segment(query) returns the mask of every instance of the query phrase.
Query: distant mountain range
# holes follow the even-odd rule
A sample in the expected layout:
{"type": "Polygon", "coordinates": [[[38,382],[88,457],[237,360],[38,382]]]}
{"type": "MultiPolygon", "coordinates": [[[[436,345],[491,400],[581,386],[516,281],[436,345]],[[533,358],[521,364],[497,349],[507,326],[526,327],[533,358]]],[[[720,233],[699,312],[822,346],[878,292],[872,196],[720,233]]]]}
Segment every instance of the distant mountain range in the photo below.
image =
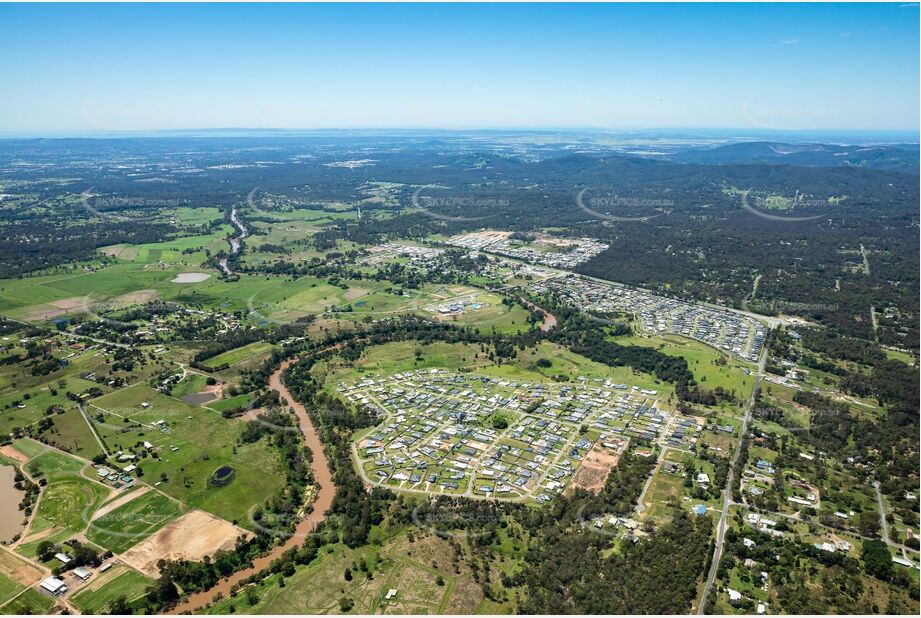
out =
{"type": "Polygon", "coordinates": [[[784,164],[809,167],[832,167],[845,166],[906,171],[916,171],[919,167],[919,144],[894,144],[870,146],[866,145],[856,146],[821,144],[794,144],[775,142],[744,142],[703,149],[697,148],[680,150],[661,158],[680,163],[711,164],[784,164]]]}

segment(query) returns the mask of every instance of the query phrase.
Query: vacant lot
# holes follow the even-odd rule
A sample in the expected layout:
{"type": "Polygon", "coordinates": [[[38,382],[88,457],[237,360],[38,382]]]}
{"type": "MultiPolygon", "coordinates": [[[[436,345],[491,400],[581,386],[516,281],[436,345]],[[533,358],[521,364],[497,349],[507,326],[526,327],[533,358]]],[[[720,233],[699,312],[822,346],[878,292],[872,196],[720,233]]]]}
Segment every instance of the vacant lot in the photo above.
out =
{"type": "Polygon", "coordinates": [[[585,457],[573,478],[572,484],[573,488],[581,488],[596,494],[603,488],[611,469],[616,465],[620,458],[620,454],[599,444],[595,444],[585,457]]]}
{"type": "Polygon", "coordinates": [[[19,585],[29,585],[36,582],[42,575],[42,571],[6,550],[0,550],[0,574],[19,585]]]}
{"type": "Polygon", "coordinates": [[[125,563],[154,578],[159,576],[157,562],[162,559],[198,561],[220,549],[229,549],[233,547],[237,538],[248,533],[242,529],[203,511],[193,510],[158,531],[123,554],[121,558],[125,563]]]}
{"type": "Polygon", "coordinates": [[[33,440],[24,438],[13,441],[13,447],[20,452],[28,459],[30,459],[39,455],[45,451],[47,447],[44,445],[33,440]]]}

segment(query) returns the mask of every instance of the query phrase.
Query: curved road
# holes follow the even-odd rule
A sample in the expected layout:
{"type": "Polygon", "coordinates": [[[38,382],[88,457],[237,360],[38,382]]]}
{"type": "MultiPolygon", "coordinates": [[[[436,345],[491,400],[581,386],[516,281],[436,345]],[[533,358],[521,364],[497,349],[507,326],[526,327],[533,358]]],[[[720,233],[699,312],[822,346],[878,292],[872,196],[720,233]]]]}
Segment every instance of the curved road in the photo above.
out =
{"type": "Polygon", "coordinates": [[[279,545],[252,561],[252,566],[232,574],[210,589],[193,594],[172,609],[170,613],[176,614],[195,611],[212,602],[215,595],[221,592],[225,597],[229,595],[233,586],[261,570],[270,566],[271,562],[279,557],[286,551],[301,544],[306,537],[325,519],[326,513],[331,506],[335,492],[332,472],[318,433],[302,403],[296,401],[280,379],[284,371],[296,360],[287,360],[269,377],[269,387],[278,392],[280,396],[293,409],[306,444],[312,452],[311,468],[316,482],[319,488],[311,513],[297,524],[294,533],[279,545]]]}

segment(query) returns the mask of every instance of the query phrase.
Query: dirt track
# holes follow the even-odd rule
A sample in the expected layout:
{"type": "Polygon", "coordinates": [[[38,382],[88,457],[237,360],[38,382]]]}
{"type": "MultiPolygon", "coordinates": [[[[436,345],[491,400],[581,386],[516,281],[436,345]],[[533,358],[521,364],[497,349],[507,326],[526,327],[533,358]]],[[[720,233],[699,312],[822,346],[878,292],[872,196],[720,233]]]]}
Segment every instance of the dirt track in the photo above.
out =
{"type": "Polygon", "coordinates": [[[268,379],[270,388],[277,391],[294,411],[306,444],[312,452],[311,468],[319,488],[312,512],[304,519],[297,524],[293,535],[267,553],[254,560],[251,567],[236,572],[210,589],[192,595],[175,607],[170,613],[193,612],[212,602],[215,595],[221,592],[226,598],[234,585],[268,566],[284,552],[303,543],[304,539],[325,519],[326,513],[331,506],[335,490],[331,469],[318,434],[310,419],[304,406],[296,401],[282,382],[281,377],[285,369],[296,361],[288,360],[268,379]]]}
{"type": "Polygon", "coordinates": [[[134,491],[124,494],[117,498],[107,503],[95,511],[92,515],[91,520],[94,521],[113,511],[123,505],[147,493],[151,489],[148,485],[143,485],[134,491]]]}

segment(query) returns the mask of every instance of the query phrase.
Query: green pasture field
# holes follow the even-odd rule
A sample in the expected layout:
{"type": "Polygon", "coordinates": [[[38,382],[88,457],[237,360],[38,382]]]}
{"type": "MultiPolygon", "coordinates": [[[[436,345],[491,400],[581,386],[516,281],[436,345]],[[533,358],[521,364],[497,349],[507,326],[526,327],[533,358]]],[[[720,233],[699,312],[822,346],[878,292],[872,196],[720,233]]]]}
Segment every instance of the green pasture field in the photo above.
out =
{"type": "Polygon", "coordinates": [[[270,226],[273,230],[282,224],[296,222],[303,222],[315,226],[321,226],[337,220],[351,220],[357,218],[357,212],[341,212],[330,210],[303,208],[296,208],[289,210],[276,210],[264,208],[265,216],[271,217],[272,221],[259,221],[255,223],[255,227],[266,228],[270,226]]]}
{"type": "Polygon", "coordinates": [[[65,476],[51,479],[44,491],[35,517],[72,532],[79,532],[86,527],[86,519],[105,499],[109,493],[109,489],[101,484],[78,476],[65,476]]]}
{"type": "Polygon", "coordinates": [[[149,536],[168,523],[179,517],[184,512],[181,504],[155,491],[149,491],[91,522],[87,531],[87,538],[98,545],[117,554],[122,553],[145,538],[149,536]]]}
{"type": "MultiPolygon", "coordinates": [[[[531,327],[526,323],[530,313],[525,309],[517,304],[509,307],[502,304],[502,296],[498,294],[479,291],[475,288],[466,288],[462,294],[473,294],[473,301],[485,305],[477,309],[468,310],[459,315],[446,317],[445,320],[456,324],[475,327],[482,333],[498,332],[503,333],[511,333],[525,331],[531,327]]],[[[447,301],[437,303],[440,305],[447,301]]]]}
{"type": "Polygon", "coordinates": [[[884,351],[888,359],[898,360],[906,364],[913,366],[917,364],[916,357],[911,354],[902,351],[885,348],[884,351]]]}
{"type": "MultiPolygon", "coordinates": [[[[44,477],[50,480],[53,477],[61,475],[70,475],[77,474],[83,467],[87,465],[85,462],[63,453],[55,450],[49,450],[33,457],[26,465],[27,472],[32,476],[37,478],[44,477]]],[[[44,449],[45,447],[36,442],[30,442],[30,444],[37,444],[44,449]]],[[[18,450],[20,442],[16,442],[18,450]]]]}
{"type": "Polygon", "coordinates": [[[432,317],[431,313],[422,308],[459,295],[477,294],[479,301],[488,306],[475,311],[471,311],[455,318],[458,323],[476,326],[485,332],[491,332],[493,328],[501,332],[515,332],[525,328],[528,312],[520,307],[509,308],[501,305],[501,297],[466,286],[453,286],[460,291],[449,291],[439,285],[428,285],[419,290],[408,290],[408,296],[402,296],[383,291],[394,284],[384,281],[344,281],[348,289],[332,286],[322,280],[300,279],[293,282],[289,280],[279,280],[271,287],[252,296],[250,300],[253,309],[269,320],[293,320],[305,315],[338,309],[337,316],[347,320],[360,320],[369,316],[378,317],[411,312],[432,317]]]}
{"type": "Polygon", "coordinates": [[[489,367],[483,372],[489,375],[512,378],[521,380],[544,381],[554,380],[558,376],[565,376],[573,380],[580,376],[609,379],[616,383],[622,383],[647,389],[657,390],[660,400],[671,399],[675,389],[667,382],[660,381],[652,375],[636,371],[628,367],[610,367],[574,353],[561,346],[543,341],[536,349],[519,350],[518,361],[512,364],[489,367]],[[539,359],[550,361],[552,365],[548,368],[539,367],[536,363],[539,359]]]}
{"type": "Polygon", "coordinates": [[[350,217],[317,211],[296,211],[291,218],[281,216],[272,222],[258,221],[254,222],[253,233],[247,241],[248,249],[243,259],[248,263],[273,262],[280,258],[298,260],[324,256],[328,251],[344,252],[359,248],[359,244],[349,241],[339,240],[331,250],[316,250],[308,239],[334,220],[350,217]],[[288,250],[284,253],[264,252],[257,250],[263,245],[280,245],[288,250]]]}
{"type": "Polygon", "coordinates": [[[246,407],[252,398],[252,394],[237,395],[239,396],[215,400],[204,405],[207,407],[218,412],[222,412],[226,410],[241,407],[246,407]]]}
{"type": "MultiPolygon", "coordinates": [[[[226,240],[227,235],[234,229],[230,224],[225,224],[213,234],[181,237],[173,240],[156,243],[133,245],[126,247],[130,252],[121,251],[116,257],[122,260],[143,264],[155,264],[162,262],[185,266],[201,264],[205,258],[204,249],[227,249],[229,246],[226,240]],[[196,253],[184,254],[182,252],[191,249],[197,249],[196,253]]],[[[104,248],[103,252],[112,253],[104,248]]],[[[115,247],[124,247],[122,244],[115,247]]]]}
{"type": "Polygon", "coordinates": [[[220,354],[205,361],[203,364],[209,367],[217,367],[224,364],[233,365],[248,360],[257,356],[265,355],[276,347],[271,343],[259,341],[220,354]]]}
{"type": "Polygon", "coordinates": [[[193,226],[197,226],[209,223],[214,220],[223,218],[223,212],[219,209],[215,207],[178,207],[168,213],[176,218],[178,223],[182,225],[193,226]]]}
{"type": "Polygon", "coordinates": [[[352,312],[343,314],[342,317],[350,317],[354,319],[360,319],[370,315],[374,317],[381,317],[392,314],[413,312],[424,313],[419,310],[422,304],[431,302],[430,298],[424,291],[408,290],[409,296],[402,296],[382,291],[372,291],[344,304],[352,307],[352,312]]]}
{"type": "Polygon", "coordinates": [[[243,422],[224,418],[217,412],[158,393],[145,385],[135,385],[95,400],[90,408],[91,415],[102,414],[104,421],[95,423],[98,430],[113,450],[128,450],[145,439],[155,445],[158,458],[145,457],[138,462],[144,473],[144,478],[152,483],[160,480],[164,473],[168,479],[158,488],[184,502],[245,526],[249,525],[246,514],[254,504],[260,504],[284,483],[279,456],[266,438],[250,444],[236,444],[244,427],[243,422]],[[209,485],[208,480],[214,470],[223,465],[231,465],[236,471],[234,481],[219,489],[209,485]],[[168,426],[168,433],[153,426],[156,420],[164,420],[168,426]],[[150,410],[141,410],[140,402],[151,402],[150,410]],[[115,414],[129,418],[128,422],[115,414]]]}
{"type": "Polygon", "coordinates": [[[655,475],[645,497],[646,508],[643,513],[643,518],[652,520],[658,525],[670,522],[672,518],[675,504],[680,508],[691,508],[691,504],[682,500],[685,494],[684,481],[683,477],[666,473],[660,469],[655,475]]]}
{"type": "Polygon", "coordinates": [[[111,413],[118,417],[125,417],[142,424],[151,424],[157,420],[164,420],[170,423],[178,417],[183,417],[203,412],[198,407],[184,402],[177,398],[161,393],[145,384],[137,383],[120,389],[91,401],[88,406],[89,413],[93,418],[100,411],[111,413]],[[143,406],[146,402],[150,406],[143,406]]]}
{"type": "MultiPolygon", "coordinates": [[[[364,372],[373,372],[387,375],[413,369],[436,368],[458,369],[466,367],[479,368],[492,364],[483,354],[479,354],[479,345],[455,344],[439,342],[421,346],[412,341],[404,341],[375,346],[366,349],[358,360],[353,363],[342,364],[336,363],[336,367],[328,366],[331,371],[329,378],[332,384],[336,384],[341,380],[352,378],[364,372]],[[418,348],[422,353],[422,360],[417,362],[415,354],[418,348]],[[480,358],[474,358],[478,353],[480,358]]],[[[327,366],[321,363],[318,368],[327,366]]]]}
{"type": "Polygon", "coordinates": [[[87,423],[78,408],[74,407],[61,414],[56,414],[51,417],[54,425],[40,435],[51,444],[59,448],[65,448],[70,452],[86,459],[92,459],[95,455],[103,453],[100,446],[87,423]]]}
{"type": "Polygon", "coordinates": [[[207,385],[205,376],[195,373],[188,372],[183,380],[173,387],[171,392],[171,396],[177,398],[181,398],[185,396],[197,394],[205,389],[207,385]]]}
{"type": "Polygon", "coordinates": [[[32,587],[15,598],[0,607],[0,614],[7,615],[35,615],[48,614],[54,604],[54,600],[50,597],[43,595],[32,587]]]}
{"type": "Polygon", "coordinates": [[[327,373],[327,384],[334,387],[341,381],[352,381],[362,373],[369,372],[386,375],[417,369],[435,368],[475,370],[479,374],[525,381],[544,382],[554,381],[559,375],[573,381],[579,376],[610,379],[617,383],[624,383],[658,391],[658,398],[663,402],[673,397],[674,389],[669,383],[660,381],[651,375],[635,371],[628,367],[609,367],[573,353],[563,347],[547,342],[541,342],[537,347],[519,351],[517,363],[497,365],[481,353],[478,345],[445,343],[439,342],[421,346],[411,342],[396,342],[367,348],[355,363],[343,363],[336,361],[316,364],[315,371],[327,373]],[[549,368],[539,367],[536,362],[541,359],[552,362],[549,368]],[[416,361],[416,350],[422,351],[422,360],[416,361]]]}
{"type": "MultiPolygon", "coordinates": [[[[349,286],[347,290],[331,285],[320,279],[304,278],[295,280],[275,278],[270,284],[258,290],[254,289],[247,298],[247,302],[262,316],[270,320],[291,321],[307,315],[319,313],[352,303],[379,289],[386,287],[383,282],[361,281],[354,282],[342,281],[349,286]]],[[[259,316],[253,316],[257,321],[259,316]]]]}
{"type": "Polygon", "coordinates": [[[12,580],[0,572],[0,605],[6,602],[18,592],[23,589],[24,586],[12,580]]]}
{"type": "MultiPolygon", "coordinates": [[[[241,276],[240,280],[231,284],[220,280],[218,272],[199,265],[172,265],[161,267],[128,262],[120,262],[95,272],[0,281],[0,313],[12,318],[40,321],[57,314],[84,312],[101,302],[143,290],[151,290],[162,300],[202,306],[216,310],[231,311],[246,310],[249,299],[255,294],[277,287],[284,278],[241,276]],[[171,280],[182,272],[203,272],[212,276],[206,280],[195,283],[176,283],[171,280]]],[[[306,282],[288,282],[288,286],[307,286],[306,282]]]]}
{"type": "Polygon", "coordinates": [[[758,366],[720,353],[715,349],[696,341],[673,335],[661,336],[638,336],[618,337],[614,340],[621,345],[635,345],[655,348],[664,353],[673,356],[685,358],[698,383],[705,388],[713,389],[719,386],[728,391],[734,391],[737,398],[743,400],[750,394],[754,384],[753,375],[747,375],[741,371],[743,367],[754,373],[758,366]],[[721,357],[726,358],[726,365],[716,365],[714,361],[721,357]]]}
{"type": "Polygon", "coordinates": [[[107,577],[106,581],[101,585],[88,588],[80,591],[70,599],[84,614],[97,614],[104,613],[110,603],[122,595],[130,602],[144,595],[147,587],[153,585],[154,581],[137,571],[121,565],[115,565],[110,572],[96,577],[107,577]]]}
{"type": "Polygon", "coordinates": [[[13,444],[14,448],[31,459],[31,458],[35,457],[45,451],[47,447],[39,442],[25,438],[14,440],[13,444]]]}

